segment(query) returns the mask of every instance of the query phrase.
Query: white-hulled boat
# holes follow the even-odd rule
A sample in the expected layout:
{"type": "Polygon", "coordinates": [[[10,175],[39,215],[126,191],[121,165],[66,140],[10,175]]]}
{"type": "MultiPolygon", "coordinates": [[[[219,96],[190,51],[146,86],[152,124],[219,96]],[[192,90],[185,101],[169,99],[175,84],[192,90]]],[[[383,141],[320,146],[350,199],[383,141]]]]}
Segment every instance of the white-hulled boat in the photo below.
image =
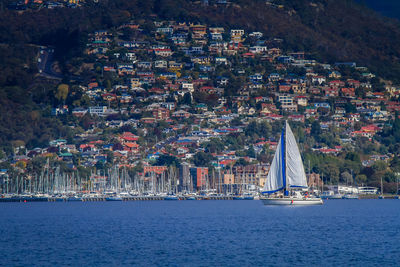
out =
{"type": "Polygon", "coordinates": [[[349,193],[351,194],[345,194],[343,197],[343,199],[359,199],[359,195],[354,193],[349,193]]]}
{"type": "Polygon", "coordinates": [[[332,195],[327,199],[332,199],[330,200],[337,199],[343,199],[344,195],[340,194],[341,193],[337,193],[332,195]]]}
{"type": "Polygon", "coordinates": [[[260,198],[264,205],[314,205],[323,204],[322,198],[309,197],[308,194],[304,195],[299,191],[295,191],[294,189],[308,188],[306,175],[299,150],[294,136],[286,120],[285,126],[282,132],[275,155],[274,156],[262,193],[264,196],[260,198]]]}

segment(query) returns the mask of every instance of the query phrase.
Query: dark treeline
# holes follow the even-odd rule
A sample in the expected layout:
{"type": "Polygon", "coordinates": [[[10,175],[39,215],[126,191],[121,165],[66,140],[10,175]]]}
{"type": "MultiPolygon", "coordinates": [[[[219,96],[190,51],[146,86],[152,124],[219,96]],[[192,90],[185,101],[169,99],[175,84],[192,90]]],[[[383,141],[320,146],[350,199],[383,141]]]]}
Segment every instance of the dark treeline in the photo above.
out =
{"type": "Polygon", "coordinates": [[[180,21],[190,21],[230,27],[241,27],[247,30],[261,30],[269,37],[278,37],[285,40],[285,45],[288,50],[304,50],[312,54],[315,58],[333,63],[339,61],[354,61],[367,66],[373,71],[386,78],[397,80],[400,72],[399,58],[400,50],[400,31],[398,21],[382,17],[370,10],[350,0],[317,0],[312,2],[305,0],[292,1],[284,0],[272,1],[278,4],[283,4],[283,9],[267,5],[262,1],[255,0],[251,1],[238,0],[226,7],[214,5],[203,6],[187,0],[150,0],[146,1],[130,0],[119,0],[111,1],[103,0],[99,4],[89,3],[83,8],[73,9],[66,8],[50,10],[30,11],[20,14],[14,11],[4,10],[0,17],[0,42],[10,44],[23,44],[30,43],[56,46],[58,58],[65,60],[79,53],[84,44],[85,38],[87,33],[97,29],[105,29],[119,25],[132,19],[172,19],[180,21]]]}

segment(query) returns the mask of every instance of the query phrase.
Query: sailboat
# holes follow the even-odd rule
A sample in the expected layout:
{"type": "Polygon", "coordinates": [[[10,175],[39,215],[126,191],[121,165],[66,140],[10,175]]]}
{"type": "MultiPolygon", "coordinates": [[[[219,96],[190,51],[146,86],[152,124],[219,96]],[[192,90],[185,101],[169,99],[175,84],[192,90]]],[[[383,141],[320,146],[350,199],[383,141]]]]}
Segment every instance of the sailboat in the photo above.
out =
{"type": "Polygon", "coordinates": [[[260,198],[264,205],[315,205],[323,203],[322,199],[310,197],[306,194],[303,195],[299,190],[293,190],[295,189],[308,188],[306,176],[302,160],[294,135],[287,121],[286,120],[275,154],[262,192],[263,196],[260,198]]]}

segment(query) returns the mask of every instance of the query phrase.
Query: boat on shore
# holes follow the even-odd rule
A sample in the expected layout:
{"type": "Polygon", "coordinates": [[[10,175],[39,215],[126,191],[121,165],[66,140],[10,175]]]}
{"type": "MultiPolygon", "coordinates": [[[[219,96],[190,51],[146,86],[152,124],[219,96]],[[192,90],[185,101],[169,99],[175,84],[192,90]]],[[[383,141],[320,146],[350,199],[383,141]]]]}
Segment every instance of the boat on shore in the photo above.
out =
{"type": "Polygon", "coordinates": [[[272,162],[262,194],[264,195],[260,199],[264,205],[319,205],[324,203],[321,198],[310,196],[307,191],[303,191],[302,189],[307,190],[308,186],[303,164],[296,140],[292,131],[287,121],[286,121],[272,162]]]}

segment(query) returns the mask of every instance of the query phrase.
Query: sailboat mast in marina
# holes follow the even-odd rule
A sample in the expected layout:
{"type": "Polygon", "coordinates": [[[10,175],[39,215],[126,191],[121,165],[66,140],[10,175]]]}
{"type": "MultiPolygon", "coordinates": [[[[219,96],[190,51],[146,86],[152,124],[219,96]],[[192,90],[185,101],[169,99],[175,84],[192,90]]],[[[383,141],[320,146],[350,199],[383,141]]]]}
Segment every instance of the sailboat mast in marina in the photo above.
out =
{"type": "Polygon", "coordinates": [[[299,150],[296,141],[295,137],[287,121],[286,121],[270,168],[265,185],[262,193],[267,197],[262,197],[261,199],[265,205],[308,205],[323,204],[322,200],[319,198],[312,198],[307,195],[302,195],[300,191],[294,189],[308,188],[306,175],[299,150]]]}

